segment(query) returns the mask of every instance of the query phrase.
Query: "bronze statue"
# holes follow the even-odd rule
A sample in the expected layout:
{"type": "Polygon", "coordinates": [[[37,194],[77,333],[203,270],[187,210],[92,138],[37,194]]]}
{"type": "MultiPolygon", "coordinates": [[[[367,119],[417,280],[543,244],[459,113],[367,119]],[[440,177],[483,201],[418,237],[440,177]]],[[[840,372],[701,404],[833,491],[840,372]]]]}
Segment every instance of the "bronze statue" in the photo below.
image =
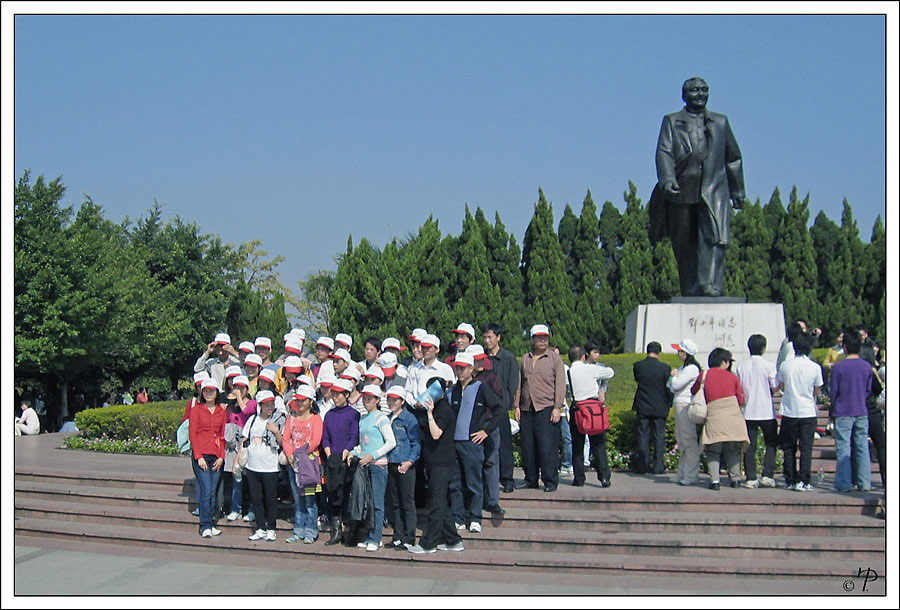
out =
{"type": "Polygon", "coordinates": [[[741,153],[726,116],[706,110],[709,87],[703,79],[695,77],[685,81],[681,90],[685,108],[663,118],[656,150],[657,183],[649,204],[651,238],[654,242],[666,236],[670,236],[678,267],[682,296],[723,296],[724,264],[725,248],[730,240],[731,203],[735,209],[741,208],[745,197],[741,153]]]}

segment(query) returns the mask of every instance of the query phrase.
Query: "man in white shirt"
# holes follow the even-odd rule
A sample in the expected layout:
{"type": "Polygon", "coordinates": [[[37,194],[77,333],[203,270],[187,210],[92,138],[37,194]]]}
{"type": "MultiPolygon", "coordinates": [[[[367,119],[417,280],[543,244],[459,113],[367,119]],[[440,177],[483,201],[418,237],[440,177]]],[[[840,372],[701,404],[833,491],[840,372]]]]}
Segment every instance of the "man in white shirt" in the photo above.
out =
{"type": "Polygon", "coordinates": [[[408,367],[408,375],[405,388],[407,392],[407,402],[415,415],[425,417],[424,406],[417,399],[427,388],[427,381],[434,377],[442,377],[446,382],[445,387],[456,382],[456,377],[450,365],[437,359],[437,355],[440,347],[440,339],[434,335],[428,334],[423,337],[421,344],[423,356],[422,361],[408,367]]]}
{"type": "MultiPolygon", "coordinates": [[[[576,424],[574,411],[580,408],[586,408],[585,401],[602,401],[605,397],[606,385],[615,373],[613,369],[597,363],[588,363],[585,349],[579,346],[574,346],[569,351],[569,359],[571,363],[569,374],[574,404],[572,413],[569,419],[569,424],[572,437],[572,460],[574,472],[573,486],[579,487],[585,485],[584,458],[584,443],[585,435],[579,431],[576,424]]],[[[598,479],[603,487],[610,487],[610,472],[606,447],[606,432],[588,435],[590,446],[598,471],[598,479]]]]}
{"type": "Polygon", "coordinates": [[[813,336],[804,334],[796,338],[793,343],[796,357],[784,362],[778,370],[777,379],[784,393],[781,401],[782,421],[780,434],[784,456],[784,472],[787,488],[796,491],[810,491],[815,488],[810,484],[812,453],[817,415],[816,398],[820,396],[824,382],[821,367],[809,358],[815,341],[813,336]],[[796,455],[798,447],[800,452],[798,473],[796,455]]]}
{"type": "Polygon", "coordinates": [[[747,478],[742,485],[747,488],[768,487],[775,487],[774,472],[778,439],[777,420],[771,392],[778,387],[776,368],[774,364],[764,359],[762,355],[766,352],[767,340],[763,335],[754,334],[749,337],[748,346],[751,357],[736,366],[735,371],[741,382],[744,398],[743,412],[746,422],[750,444],[744,454],[744,467],[747,478]],[[765,453],[762,478],[757,481],[756,452],[759,431],[762,431],[765,445],[765,453]]]}

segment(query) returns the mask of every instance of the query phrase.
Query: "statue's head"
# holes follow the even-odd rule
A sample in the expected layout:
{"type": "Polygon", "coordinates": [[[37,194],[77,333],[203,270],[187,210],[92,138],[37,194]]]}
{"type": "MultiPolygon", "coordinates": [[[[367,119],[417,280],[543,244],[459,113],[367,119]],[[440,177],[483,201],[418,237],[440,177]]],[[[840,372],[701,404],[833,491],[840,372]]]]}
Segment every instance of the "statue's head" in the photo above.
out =
{"type": "Polygon", "coordinates": [[[699,77],[693,77],[688,79],[683,83],[682,90],[682,98],[689,110],[698,111],[705,108],[709,93],[709,87],[705,80],[699,77]]]}

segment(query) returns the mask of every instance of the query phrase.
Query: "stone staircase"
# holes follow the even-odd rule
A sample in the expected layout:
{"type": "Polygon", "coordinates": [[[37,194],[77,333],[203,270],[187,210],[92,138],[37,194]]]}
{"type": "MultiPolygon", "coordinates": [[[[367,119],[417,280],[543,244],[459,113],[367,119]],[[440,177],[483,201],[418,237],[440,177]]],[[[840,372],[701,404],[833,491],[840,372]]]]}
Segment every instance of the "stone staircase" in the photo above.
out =
{"type": "MultiPolygon", "coordinates": [[[[883,509],[883,493],[834,493],[827,491],[834,468],[826,469],[826,487],[805,494],[779,489],[723,489],[718,492],[673,484],[666,475],[646,476],[614,472],[612,488],[604,489],[590,479],[584,488],[572,487],[564,476],[556,494],[524,489],[500,498],[507,514],[502,518],[484,518],[482,534],[463,533],[466,552],[418,556],[385,548],[376,553],[340,546],[324,547],[325,534],[313,545],[284,544],[291,527],[291,506],[280,505],[277,542],[249,541],[250,523],[218,521],[223,535],[209,539],[198,537],[194,505],[194,483],[186,457],[108,455],[59,449],[59,435],[42,435],[36,438],[17,437],[14,504],[16,545],[28,546],[55,545],[79,549],[87,546],[170,559],[184,553],[213,562],[249,560],[322,572],[347,571],[396,573],[489,581],[506,588],[517,582],[551,582],[594,587],[617,585],[627,591],[653,590],[676,594],[844,594],[841,585],[870,567],[880,578],[867,586],[867,594],[884,594],[888,550],[884,521],[877,516],[883,509]]],[[[815,444],[822,453],[815,459],[814,470],[834,459],[827,454],[830,438],[824,437],[815,444]]],[[[390,528],[385,528],[385,543],[390,540],[390,528]]]]}

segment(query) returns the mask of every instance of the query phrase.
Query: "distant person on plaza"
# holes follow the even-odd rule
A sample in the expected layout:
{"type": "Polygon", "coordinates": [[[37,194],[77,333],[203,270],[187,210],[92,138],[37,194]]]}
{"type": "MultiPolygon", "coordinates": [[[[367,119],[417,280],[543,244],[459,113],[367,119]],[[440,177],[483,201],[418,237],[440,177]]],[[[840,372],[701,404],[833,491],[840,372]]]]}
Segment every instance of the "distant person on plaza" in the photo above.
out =
{"type": "Polygon", "coordinates": [[[737,365],[734,370],[740,380],[744,395],[743,412],[750,444],[744,453],[744,468],[746,476],[743,486],[747,488],[768,487],[775,487],[774,473],[778,441],[778,427],[772,393],[778,386],[775,364],[762,358],[768,344],[764,335],[754,334],[748,338],[748,348],[751,356],[737,365]],[[765,447],[762,478],[757,480],[756,453],[759,431],[762,431],[765,447]]]}
{"type": "Polygon", "coordinates": [[[19,407],[20,415],[15,418],[15,433],[17,436],[22,435],[36,435],[40,433],[40,422],[36,411],[33,409],[28,401],[22,401],[19,407]]]}
{"type": "Polygon", "coordinates": [[[499,466],[499,482],[503,493],[512,493],[515,488],[515,481],[513,475],[514,459],[509,411],[513,410],[518,402],[520,375],[518,360],[512,352],[501,346],[503,332],[497,323],[489,323],[482,330],[482,337],[485,352],[489,358],[490,370],[500,378],[502,385],[501,403],[504,408],[498,426],[500,437],[500,443],[498,452],[499,466]]]}
{"type": "Polygon", "coordinates": [[[141,387],[138,393],[135,398],[135,403],[140,404],[145,404],[149,402],[149,396],[148,391],[146,387],[141,387]]]}
{"type": "Polygon", "coordinates": [[[558,486],[559,474],[558,470],[559,458],[561,409],[565,400],[566,380],[564,366],[560,355],[549,349],[550,330],[545,324],[535,324],[530,331],[533,349],[522,357],[519,403],[516,407],[516,418],[520,423],[523,468],[525,472],[525,479],[517,487],[538,489],[538,479],[544,482],[544,492],[555,492],[558,486]]]}
{"type": "Polygon", "coordinates": [[[869,449],[869,420],[867,400],[871,393],[874,374],[872,365],[861,358],[859,354],[862,342],[860,335],[851,331],[845,333],[844,345],[847,357],[834,365],[830,381],[834,423],[834,432],[837,461],[833,491],[850,491],[855,484],[858,491],[869,491],[871,486],[871,465],[869,449]],[[853,463],[851,467],[851,446],[853,463]]]}
{"type": "MultiPolygon", "coordinates": [[[[709,369],[703,382],[703,390],[707,404],[707,419],[703,426],[701,439],[706,455],[711,482],[709,488],[713,490],[720,490],[720,464],[723,460],[729,475],[731,487],[739,487],[741,480],[741,456],[749,441],[746,424],[741,409],[744,402],[743,391],[740,380],[731,370],[733,359],[731,352],[722,348],[714,348],[708,358],[709,369]]],[[[701,380],[698,379],[692,389],[693,394],[700,390],[701,380]]]]}
{"type": "Polygon", "coordinates": [[[605,395],[608,382],[615,374],[613,369],[597,363],[588,363],[586,350],[578,345],[569,350],[569,359],[571,363],[569,370],[573,400],[572,413],[568,424],[571,430],[573,454],[572,459],[574,473],[573,486],[580,487],[585,485],[584,446],[585,437],[587,436],[597,469],[598,480],[602,487],[609,487],[611,483],[611,472],[609,468],[606,441],[606,432],[595,434],[585,434],[579,430],[576,421],[576,412],[582,409],[590,409],[596,403],[605,404],[605,395]]]}
{"type": "Polygon", "coordinates": [[[654,474],[661,474],[665,472],[665,428],[669,410],[672,400],[672,394],[667,385],[671,372],[670,367],[658,360],[663,347],[657,342],[653,341],[647,344],[647,357],[633,364],[633,375],[637,385],[632,408],[637,413],[637,428],[638,436],[634,470],[639,474],[646,474],[649,470],[654,474]],[[651,435],[653,440],[653,463],[650,462],[651,435]]]}
{"type": "Polygon", "coordinates": [[[227,414],[224,403],[220,402],[219,386],[213,377],[202,381],[199,402],[189,407],[189,435],[191,444],[192,464],[199,493],[199,528],[201,537],[218,536],[222,532],[214,526],[216,491],[225,460],[225,429],[227,414]]]}
{"type": "Polygon", "coordinates": [[[787,327],[786,337],[782,342],[776,362],[776,369],[780,369],[781,365],[786,361],[795,357],[794,342],[799,336],[808,334],[817,339],[821,334],[821,329],[817,328],[809,329],[808,323],[805,319],[799,318],[787,327]]]}
{"type": "Polygon", "coordinates": [[[784,475],[787,488],[796,491],[810,491],[814,488],[810,482],[813,445],[818,412],[816,402],[821,393],[824,384],[822,368],[809,357],[817,339],[812,334],[800,334],[793,342],[796,357],[785,361],[778,370],[777,376],[779,387],[783,392],[781,407],[782,417],[780,435],[784,457],[784,475]],[[797,454],[799,448],[799,471],[797,467],[797,454]]]}
{"type": "Polygon", "coordinates": [[[194,366],[194,373],[206,371],[216,382],[220,388],[224,386],[225,370],[228,366],[241,365],[241,359],[231,343],[230,336],[226,333],[218,333],[213,341],[207,345],[206,351],[199,357],[194,366]]]}
{"type": "Polygon", "coordinates": [[[837,335],[836,344],[828,349],[827,353],[822,365],[826,373],[830,373],[832,367],[846,356],[843,346],[844,331],[842,331],[837,335]]]}
{"type": "Polygon", "coordinates": [[[673,480],[682,485],[694,485],[699,481],[701,450],[697,434],[697,426],[688,417],[688,408],[692,399],[691,389],[703,370],[695,357],[699,348],[693,340],[685,338],[678,344],[672,344],[682,364],[678,369],[673,368],[667,386],[674,395],[673,402],[673,411],[675,423],[676,440],[680,454],[677,473],[673,480]]]}

